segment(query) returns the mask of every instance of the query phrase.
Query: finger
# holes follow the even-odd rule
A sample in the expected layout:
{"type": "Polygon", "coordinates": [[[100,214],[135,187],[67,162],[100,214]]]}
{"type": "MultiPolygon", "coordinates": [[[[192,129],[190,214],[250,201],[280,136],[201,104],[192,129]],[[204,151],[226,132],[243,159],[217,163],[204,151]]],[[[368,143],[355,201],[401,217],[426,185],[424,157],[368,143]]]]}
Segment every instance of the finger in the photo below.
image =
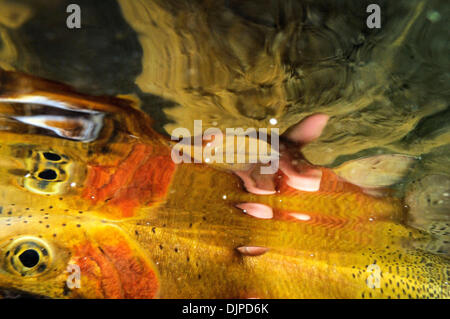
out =
{"type": "Polygon", "coordinates": [[[297,143],[304,144],[308,143],[316,139],[321,135],[323,130],[328,122],[329,116],[325,114],[315,114],[310,116],[303,120],[299,123],[294,126],[287,132],[285,136],[290,140],[297,143]]]}
{"type": "Polygon", "coordinates": [[[291,187],[298,190],[312,192],[319,191],[320,187],[322,175],[322,170],[318,169],[306,166],[307,165],[294,166],[291,159],[289,157],[285,157],[280,159],[280,170],[286,175],[288,179],[285,183],[291,187]]]}
{"type": "Polygon", "coordinates": [[[254,165],[251,169],[244,171],[235,171],[235,174],[240,177],[244,184],[244,186],[248,192],[255,194],[262,195],[268,195],[276,193],[274,179],[274,174],[261,174],[261,165],[254,165]]]}
{"type": "Polygon", "coordinates": [[[242,203],[235,206],[243,210],[243,212],[254,217],[264,219],[269,219],[273,218],[273,212],[272,208],[266,205],[257,203],[242,203]]]}

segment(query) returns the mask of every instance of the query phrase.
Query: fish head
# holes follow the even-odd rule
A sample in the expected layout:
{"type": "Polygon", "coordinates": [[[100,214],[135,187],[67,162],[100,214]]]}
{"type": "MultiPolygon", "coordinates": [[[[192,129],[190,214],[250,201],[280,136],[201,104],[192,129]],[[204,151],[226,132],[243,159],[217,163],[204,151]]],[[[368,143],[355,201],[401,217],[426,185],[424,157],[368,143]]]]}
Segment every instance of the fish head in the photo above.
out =
{"type": "MultiPolygon", "coordinates": [[[[152,193],[152,189],[144,188],[145,194],[134,191],[133,178],[140,175],[140,165],[150,168],[160,160],[152,154],[160,154],[151,131],[147,134],[148,123],[145,117],[129,106],[129,102],[121,99],[96,98],[78,94],[61,85],[19,74],[0,71],[0,81],[3,87],[0,91],[0,297],[14,294],[58,298],[153,298],[158,296],[159,280],[154,266],[146,254],[122,229],[117,222],[123,217],[122,211],[139,205],[134,202],[135,197],[152,193]],[[136,125],[136,117],[139,113],[142,125],[136,125]],[[141,141],[145,135],[146,141],[141,141]]],[[[154,184],[151,175],[146,185],[154,184]]]]}
{"type": "Polygon", "coordinates": [[[100,217],[119,219],[126,217],[132,217],[141,205],[159,201],[165,194],[175,165],[170,158],[170,149],[165,143],[165,139],[151,129],[149,116],[137,109],[130,99],[121,98],[95,97],[79,94],[60,84],[17,73],[0,71],[0,82],[3,86],[0,92],[0,204],[5,209],[14,206],[32,207],[41,211],[87,211],[100,217]],[[167,183],[156,183],[160,179],[167,183]]]}
{"type": "Polygon", "coordinates": [[[30,212],[24,214],[18,212],[0,218],[0,296],[13,293],[37,297],[64,298],[154,298],[158,296],[159,286],[159,278],[155,267],[144,251],[116,225],[91,219],[87,217],[59,215],[30,212]]]}
{"type": "Polygon", "coordinates": [[[132,217],[139,213],[139,208],[145,205],[149,206],[164,199],[176,166],[170,157],[170,149],[159,144],[142,143],[128,137],[116,136],[120,140],[106,145],[100,141],[86,144],[37,134],[18,134],[0,131],[0,205],[5,210],[13,210],[18,207],[54,213],[75,212],[75,213],[89,211],[91,215],[111,219],[120,219],[132,217]]]}

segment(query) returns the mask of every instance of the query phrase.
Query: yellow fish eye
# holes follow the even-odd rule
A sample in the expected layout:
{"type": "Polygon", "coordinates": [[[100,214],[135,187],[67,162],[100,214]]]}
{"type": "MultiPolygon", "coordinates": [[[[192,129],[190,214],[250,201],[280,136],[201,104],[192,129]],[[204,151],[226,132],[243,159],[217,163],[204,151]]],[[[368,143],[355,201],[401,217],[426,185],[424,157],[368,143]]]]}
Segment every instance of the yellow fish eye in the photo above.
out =
{"type": "Polygon", "coordinates": [[[12,273],[24,277],[37,276],[46,272],[50,265],[51,261],[51,251],[48,245],[43,241],[34,237],[24,237],[14,241],[6,247],[3,254],[4,262],[6,266],[5,268],[12,273]]]}

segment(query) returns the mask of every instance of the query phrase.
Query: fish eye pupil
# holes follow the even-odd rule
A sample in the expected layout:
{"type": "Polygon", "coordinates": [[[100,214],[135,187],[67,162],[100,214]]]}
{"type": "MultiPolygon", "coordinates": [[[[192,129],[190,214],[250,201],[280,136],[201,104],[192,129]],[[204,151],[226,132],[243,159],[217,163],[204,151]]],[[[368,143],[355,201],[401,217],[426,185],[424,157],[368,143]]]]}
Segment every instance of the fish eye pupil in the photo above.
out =
{"type": "Polygon", "coordinates": [[[42,171],[38,174],[39,178],[46,180],[55,180],[57,177],[57,175],[55,171],[51,169],[47,169],[42,171]]]}
{"type": "Polygon", "coordinates": [[[57,161],[61,160],[61,156],[57,154],[50,152],[44,152],[43,155],[47,160],[53,161],[57,161]]]}
{"type": "Polygon", "coordinates": [[[39,258],[40,260],[39,254],[33,249],[30,249],[26,250],[20,254],[19,259],[23,265],[24,266],[30,268],[31,268],[35,266],[39,263],[39,258]]]}

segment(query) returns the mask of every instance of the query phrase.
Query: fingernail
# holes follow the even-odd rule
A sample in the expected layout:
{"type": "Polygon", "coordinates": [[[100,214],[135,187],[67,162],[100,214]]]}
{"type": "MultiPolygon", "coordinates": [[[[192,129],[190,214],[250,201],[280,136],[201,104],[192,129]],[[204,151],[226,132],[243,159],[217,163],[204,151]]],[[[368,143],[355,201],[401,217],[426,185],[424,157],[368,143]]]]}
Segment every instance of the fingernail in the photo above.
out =
{"type": "Polygon", "coordinates": [[[263,254],[266,253],[269,249],[265,247],[249,246],[244,246],[236,248],[242,255],[249,256],[258,256],[263,254]]]}
{"type": "Polygon", "coordinates": [[[242,203],[235,206],[243,210],[243,212],[254,217],[264,219],[269,219],[273,218],[273,212],[272,208],[266,205],[257,203],[242,203]]]}
{"type": "Polygon", "coordinates": [[[309,215],[300,213],[290,213],[289,215],[299,220],[303,221],[307,221],[311,219],[311,217],[309,215]]]}

